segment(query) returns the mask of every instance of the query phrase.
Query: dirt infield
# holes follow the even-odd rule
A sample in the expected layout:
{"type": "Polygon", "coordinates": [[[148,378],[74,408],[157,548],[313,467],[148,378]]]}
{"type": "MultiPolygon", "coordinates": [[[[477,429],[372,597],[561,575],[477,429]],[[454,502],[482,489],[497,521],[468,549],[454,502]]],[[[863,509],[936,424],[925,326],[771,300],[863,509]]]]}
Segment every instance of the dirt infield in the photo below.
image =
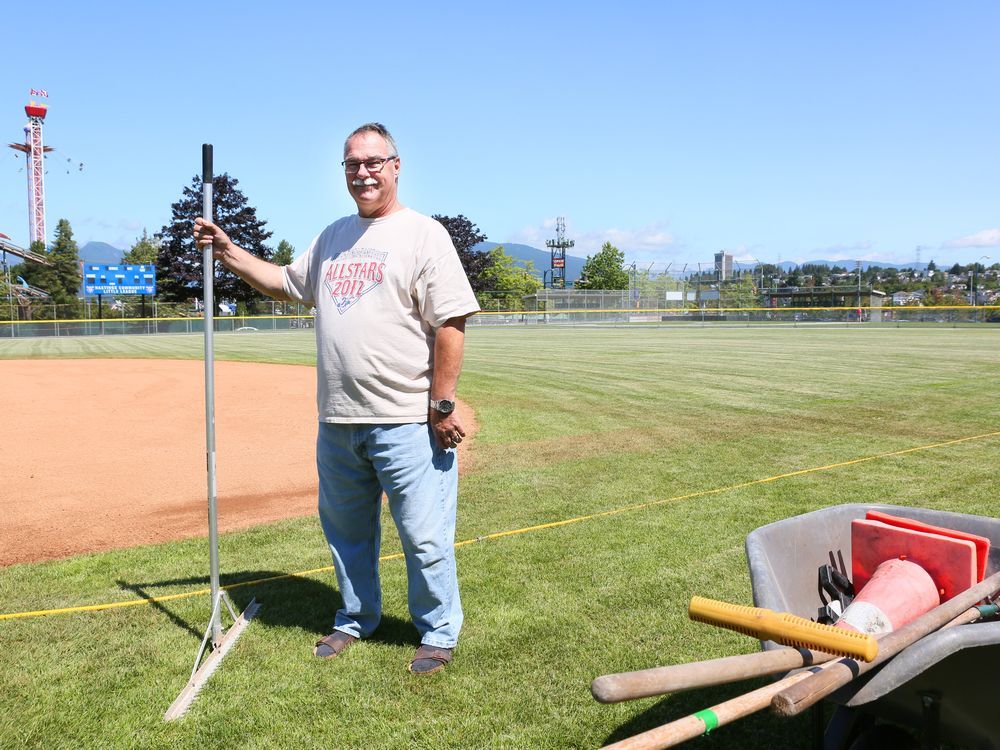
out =
{"type": "MultiPolygon", "coordinates": [[[[207,493],[205,448],[204,367],[201,361],[111,359],[107,360],[7,360],[0,363],[0,391],[4,396],[4,444],[0,451],[0,566],[149,543],[207,535],[207,493]]],[[[314,367],[217,361],[215,367],[218,518],[220,531],[229,531],[280,519],[314,514],[316,505],[315,446],[315,371],[314,367]]],[[[470,438],[476,427],[472,412],[463,404],[458,405],[470,438]]],[[[468,439],[460,447],[460,462],[469,445],[468,439]]]]}

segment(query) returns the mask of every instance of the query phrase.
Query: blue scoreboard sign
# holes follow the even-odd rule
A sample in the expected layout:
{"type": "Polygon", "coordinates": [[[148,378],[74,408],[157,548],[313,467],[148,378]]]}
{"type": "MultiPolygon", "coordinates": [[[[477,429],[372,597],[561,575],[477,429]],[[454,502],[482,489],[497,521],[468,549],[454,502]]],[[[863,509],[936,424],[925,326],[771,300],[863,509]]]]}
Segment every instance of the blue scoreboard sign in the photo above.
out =
{"type": "Polygon", "coordinates": [[[84,290],[86,294],[107,295],[156,295],[155,265],[84,265],[84,290]]]}

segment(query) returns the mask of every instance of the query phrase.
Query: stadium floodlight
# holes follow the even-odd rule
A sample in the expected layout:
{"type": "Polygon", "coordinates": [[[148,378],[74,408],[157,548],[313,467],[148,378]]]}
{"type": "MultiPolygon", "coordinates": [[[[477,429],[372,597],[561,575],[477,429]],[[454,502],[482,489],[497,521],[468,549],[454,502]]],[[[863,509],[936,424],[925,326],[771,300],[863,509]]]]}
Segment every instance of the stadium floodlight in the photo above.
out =
{"type": "MultiPolygon", "coordinates": [[[[232,601],[226,592],[220,588],[219,577],[214,406],[214,263],[212,243],[203,247],[203,285],[206,439],[211,607],[210,620],[196,657],[189,681],[164,715],[165,722],[176,719],[184,715],[205,683],[260,608],[253,598],[243,613],[237,617],[232,601]],[[222,624],[222,609],[224,603],[234,624],[224,634],[222,624]],[[208,656],[202,660],[210,641],[212,649],[208,656]]],[[[203,218],[213,220],[213,148],[211,144],[202,144],[203,177],[203,218]]]]}

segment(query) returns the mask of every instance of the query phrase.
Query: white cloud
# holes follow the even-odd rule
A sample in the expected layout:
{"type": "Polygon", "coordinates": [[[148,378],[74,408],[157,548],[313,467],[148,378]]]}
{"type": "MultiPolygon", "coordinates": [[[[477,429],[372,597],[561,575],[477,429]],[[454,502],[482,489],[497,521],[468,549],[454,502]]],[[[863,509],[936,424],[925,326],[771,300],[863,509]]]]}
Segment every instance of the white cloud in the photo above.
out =
{"type": "Polygon", "coordinates": [[[976,248],[995,247],[1000,246],[1000,228],[991,228],[982,230],[971,235],[948,241],[942,244],[942,248],[976,248]]]}

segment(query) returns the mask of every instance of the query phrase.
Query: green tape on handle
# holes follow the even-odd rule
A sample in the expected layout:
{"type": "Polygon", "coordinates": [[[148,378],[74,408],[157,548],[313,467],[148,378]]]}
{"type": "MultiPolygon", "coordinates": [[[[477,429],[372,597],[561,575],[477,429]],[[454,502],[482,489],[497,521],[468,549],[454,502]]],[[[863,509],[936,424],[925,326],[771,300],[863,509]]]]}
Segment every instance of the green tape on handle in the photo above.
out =
{"type": "Polygon", "coordinates": [[[997,616],[1000,611],[1000,606],[993,604],[986,605],[979,605],[975,608],[979,609],[980,618],[984,619],[997,616]]]}
{"type": "Polygon", "coordinates": [[[706,709],[693,714],[694,717],[702,721],[705,725],[705,729],[704,734],[707,735],[714,729],[718,727],[718,717],[713,711],[706,709]]]}

